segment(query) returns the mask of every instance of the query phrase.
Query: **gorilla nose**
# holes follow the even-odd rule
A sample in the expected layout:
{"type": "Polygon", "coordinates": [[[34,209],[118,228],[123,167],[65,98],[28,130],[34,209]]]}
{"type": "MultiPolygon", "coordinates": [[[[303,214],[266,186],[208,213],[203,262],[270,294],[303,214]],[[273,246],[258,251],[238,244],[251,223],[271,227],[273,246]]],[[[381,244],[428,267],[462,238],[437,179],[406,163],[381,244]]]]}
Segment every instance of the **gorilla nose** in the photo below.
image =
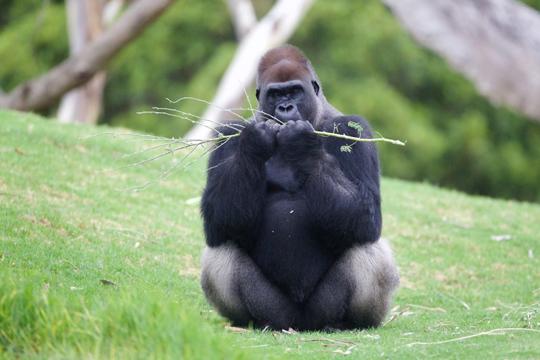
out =
{"type": "Polygon", "coordinates": [[[278,111],[285,113],[291,112],[295,108],[294,105],[290,104],[286,104],[288,105],[279,105],[278,107],[278,111]]]}
{"type": "Polygon", "coordinates": [[[281,104],[277,106],[276,111],[276,115],[280,120],[284,121],[295,120],[299,120],[299,114],[296,105],[292,104],[281,104]]]}

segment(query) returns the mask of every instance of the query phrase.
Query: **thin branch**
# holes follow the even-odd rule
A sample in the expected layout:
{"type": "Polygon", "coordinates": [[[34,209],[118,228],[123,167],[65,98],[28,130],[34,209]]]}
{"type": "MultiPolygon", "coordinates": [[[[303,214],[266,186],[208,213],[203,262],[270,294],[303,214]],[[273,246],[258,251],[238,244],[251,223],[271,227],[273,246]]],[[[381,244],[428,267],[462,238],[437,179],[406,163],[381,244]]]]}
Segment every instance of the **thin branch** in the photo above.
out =
{"type": "MultiPolygon", "coordinates": [[[[356,142],[387,142],[395,145],[404,146],[407,144],[402,141],[393,139],[389,139],[384,137],[372,138],[365,138],[355,137],[347,135],[335,133],[326,132],[322,131],[314,131],[314,133],[320,136],[325,137],[332,137],[351,141],[356,142]]],[[[205,140],[197,140],[207,142],[221,141],[227,138],[227,140],[235,137],[240,136],[240,132],[236,133],[236,134],[220,136],[216,138],[212,138],[205,140]]]]}
{"type": "MultiPolygon", "coordinates": [[[[261,110],[255,109],[248,100],[250,108],[241,108],[243,107],[235,108],[225,108],[217,105],[210,101],[194,97],[186,97],[182,97],[178,99],[174,100],[167,98],[166,99],[169,103],[174,104],[185,101],[193,101],[202,103],[207,105],[211,108],[215,108],[220,111],[228,113],[245,122],[249,122],[250,120],[245,118],[235,111],[251,111],[249,112],[260,114],[267,118],[275,121],[283,125],[283,122],[274,116],[265,112],[261,110]]],[[[208,121],[212,121],[217,124],[223,124],[215,120],[211,120],[202,116],[197,116],[190,113],[190,116],[198,118],[207,120],[208,121]]],[[[252,116],[255,117],[255,115],[252,116]]]]}
{"type": "MultiPolygon", "coordinates": [[[[199,126],[202,126],[218,133],[219,134],[221,134],[221,132],[213,127],[210,126],[206,124],[204,124],[204,121],[196,121],[189,118],[185,116],[177,114],[172,114],[168,112],[164,111],[161,111],[153,110],[151,111],[141,111],[136,113],[139,115],[149,114],[160,115],[165,115],[186,120],[199,126]]],[[[189,139],[185,140],[189,142],[189,139]]]]}
{"type": "MultiPolygon", "coordinates": [[[[181,97],[181,98],[174,100],[167,98],[166,99],[169,103],[175,104],[183,101],[190,100],[203,103],[211,107],[228,113],[243,121],[249,121],[229,108],[222,107],[213,103],[209,101],[193,97],[181,97]]],[[[203,115],[201,118],[205,118],[203,115]]]]}
{"type": "Polygon", "coordinates": [[[241,124],[233,124],[235,125],[227,124],[222,124],[211,119],[206,119],[202,117],[183,111],[177,109],[161,107],[152,107],[153,110],[162,111],[167,111],[177,113],[182,115],[182,117],[189,121],[193,123],[196,123],[201,121],[205,122],[209,122],[216,125],[224,126],[231,129],[236,130],[238,130],[237,126],[241,128],[245,127],[241,124]]]}
{"type": "Polygon", "coordinates": [[[389,139],[381,136],[377,138],[360,138],[342,134],[326,132],[322,131],[315,131],[315,133],[321,136],[326,137],[333,137],[341,139],[348,140],[356,142],[386,142],[391,143],[396,145],[405,146],[405,142],[399,140],[389,139]]]}
{"type": "MultiPolygon", "coordinates": [[[[155,150],[159,150],[160,152],[142,160],[126,165],[130,167],[143,165],[162,158],[169,155],[173,155],[181,150],[189,149],[189,152],[183,156],[183,158],[168,169],[161,175],[159,179],[163,179],[167,177],[181,165],[186,168],[201,157],[205,156],[209,153],[215,151],[232,139],[236,137],[240,136],[245,126],[240,124],[236,125],[225,125],[236,132],[232,134],[226,135],[215,129],[211,129],[219,134],[215,137],[202,139],[170,139],[158,137],[142,137],[150,141],[163,141],[162,142],[126,155],[125,158],[129,158],[141,154],[150,153],[155,150]],[[204,151],[198,158],[186,163],[185,161],[200,147],[206,148],[206,145],[213,145],[204,151]],[[162,148],[166,148],[163,152],[162,148]]],[[[208,127],[204,122],[215,123],[212,120],[204,119],[192,114],[178,110],[169,108],[153,107],[151,111],[146,111],[138,112],[138,114],[151,114],[164,115],[182,119],[193,123],[197,126],[208,127]]],[[[314,131],[318,136],[327,137],[332,137],[353,142],[387,142],[392,144],[404,146],[404,142],[398,140],[388,139],[382,136],[375,138],[364,138],[329,132],[319,131],[314,131]]],[[[152,183],[152,181],[132,189],[133,190],[140,190],[145,188],[152,183]]],[[[206,101],[194,98],[189,98],[190,99],[207,103],[206,101]]],[[[222,165],[225,161],[208,169],[209,170],[216,167],[222,165]]],[[[223,109],[234,114],[240,116],[230,109],[223,109]]],[[[257,110],[252,108],[250,103],[250,108],[254,115],[257,110]]],[[[252,119],[251,121],[255,121],[255,114],[252,119]]],[[[177,102],[188,98],[181,98],[177,102]]],[[[269,119],[274,117],[269,115],[269,119]]],[[[113,132],[112,135],[117,136],[113,132]]]]}

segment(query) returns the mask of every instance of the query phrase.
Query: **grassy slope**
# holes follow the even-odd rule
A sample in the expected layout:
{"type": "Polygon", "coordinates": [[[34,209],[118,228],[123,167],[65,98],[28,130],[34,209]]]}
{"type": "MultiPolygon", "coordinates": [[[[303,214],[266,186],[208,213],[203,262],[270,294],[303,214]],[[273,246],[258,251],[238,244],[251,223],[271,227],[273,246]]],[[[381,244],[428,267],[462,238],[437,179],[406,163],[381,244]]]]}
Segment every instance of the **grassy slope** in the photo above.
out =
{"type": "Polygon", "coordinates": [[[0,355],[43,358],[56,357],[175,357],[214,358],[257,357],[280,358],[341,356],[349,350],[354,356],[402,358],[432,357],[473,358],[489,353],[494,358],[540,358],[540,333],[517,330],[441,344],[409,345],[415,342],[433,342],[461,337],[498,328],[519,328],[540,329],[540,206],[474,197],[425,185],[385,179],[383,183],[385,235],[393,243],[402,275],[402,286],[397,296],[394,320],[377,330],[328,334],[286,334],[252,331],[237,333],[224,329],[224,322],[205,303],[198,285],[198,259],[204,244],[197,204],[185,200],[199,196],[204,183],[204,161],[195,162],[186,170],[160,180],[160,174],[171,166],[171,157],[132,168],[123,166],[144,157],[142,153],[130,159],[121,157],[150,144],[142,138],[104,135],[83,139],[87,135],[104,132],[108,129],[58,125],[27,114],[0,112],[0,355]],[[491,236],[510,233],[511,240],[496,242],[491,236]],[[153,181],[145,190],[136,192],[127,189],[153,181]],[[101,280],[109,280],[117,285],[104,285],[101,280]]]}

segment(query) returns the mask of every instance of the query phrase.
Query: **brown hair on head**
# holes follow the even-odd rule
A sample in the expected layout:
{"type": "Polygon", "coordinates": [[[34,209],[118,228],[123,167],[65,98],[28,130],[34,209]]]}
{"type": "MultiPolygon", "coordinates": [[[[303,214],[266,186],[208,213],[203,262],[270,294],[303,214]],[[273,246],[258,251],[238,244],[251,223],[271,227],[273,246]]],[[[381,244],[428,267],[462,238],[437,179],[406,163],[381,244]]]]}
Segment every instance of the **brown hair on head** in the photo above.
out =
{"type": "Polygon", "coordinates": [[[258,70],[257,83],[263,82],[266,83],[270,81],[275,82],[282,82],[294,79],[309,77],[311,74],[309,61],[305,56],[300,49],[291,45],[286,45],[269,50],[261,59],[259,63],[258,70]]]}

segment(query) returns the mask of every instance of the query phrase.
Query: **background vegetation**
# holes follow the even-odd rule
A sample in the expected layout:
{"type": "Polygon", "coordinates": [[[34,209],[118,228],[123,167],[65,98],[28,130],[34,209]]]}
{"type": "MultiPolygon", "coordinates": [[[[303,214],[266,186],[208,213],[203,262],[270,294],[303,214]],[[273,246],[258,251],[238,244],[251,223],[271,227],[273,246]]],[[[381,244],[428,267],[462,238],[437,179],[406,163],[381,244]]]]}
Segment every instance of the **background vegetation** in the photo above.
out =
{"type": "MultiPolygon", "coordinates": [[[[354,1],[317,1],[290,42],[301,47],[312,60],[324,84],[327,97],[344,112],[361,114],[370,120],[374,128],[386,136],[407,140],[407,148],[380,145],[384,175],[425,181],[478,194],[540,202],[540,125],[503,108],[495,107],[479,95],[470,83],[450,69],[444,61],[416,45],[388,11],[376,0],[354,1]]],[[[234,53],[236,42],[224,2],[213,0],[179,1],[142,36],[117,57],[109,69],[102,123],[138,129],[166,136],[181,136],[191,124],[178,120],[155,116],[137,116],[136,111],[165,104],[165,97],[176,98],[186,95],[210,99],[222,74],[234,53]]],[[[46,70],[63,59],[68,53],[64,8],[61,0],[2,0],[0,19],[0,86],[5,90],[46,70]]],[[[260,16],[269,8],[271,0],[259,0],[255,3],[260,16]]],[[[199,113],[204,109],[200,104],[181,104],[182,110],[199,113]]],[[[528,0],[528,4],[540,10],[540,0],[528,0]]]]}

